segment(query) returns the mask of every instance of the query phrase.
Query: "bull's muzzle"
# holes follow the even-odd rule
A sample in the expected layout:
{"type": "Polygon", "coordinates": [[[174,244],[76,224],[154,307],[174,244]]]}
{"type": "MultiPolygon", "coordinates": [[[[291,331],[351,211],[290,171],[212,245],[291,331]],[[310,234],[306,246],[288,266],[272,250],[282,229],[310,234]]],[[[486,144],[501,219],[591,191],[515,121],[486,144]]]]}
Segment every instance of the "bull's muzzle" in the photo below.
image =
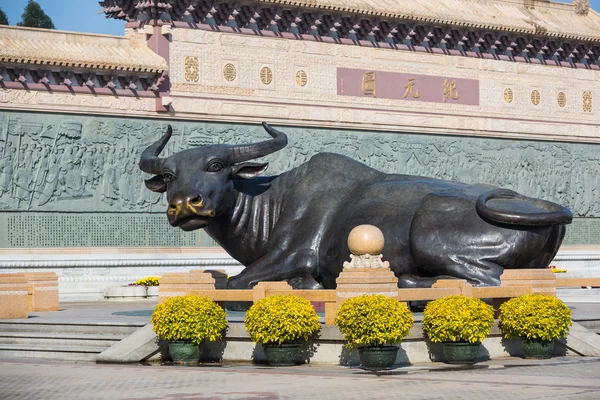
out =
{"type": "Polygon", "coordinates": [[[172,226],[178,226],[185,230],[190,230],[202,228],[207,225],[207,219],[215,216],[215,211],[207,207],[203,197],[200,195],[193,195],[189,196],[174,196],[169,203],[167,213],[167,215],[169,222],[172,226]]]}

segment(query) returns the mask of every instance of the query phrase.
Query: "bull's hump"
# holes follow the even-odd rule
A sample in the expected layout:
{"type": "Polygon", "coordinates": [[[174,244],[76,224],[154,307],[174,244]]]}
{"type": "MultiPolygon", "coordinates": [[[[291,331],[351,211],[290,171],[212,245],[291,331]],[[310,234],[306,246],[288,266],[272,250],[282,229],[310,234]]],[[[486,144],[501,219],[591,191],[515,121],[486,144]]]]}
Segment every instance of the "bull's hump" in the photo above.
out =
{"type": "Polygon", "coordinates": [[[311,158],[307,164],[307,172],[319,174],[324,179],[331,177],[338,180],[345,178],[349,180],[358,182],[368,180],[377,181],[385,178],[386,174],[370,167],[358,161],[343,155],[334,153],[318,153],[311,158]]]}

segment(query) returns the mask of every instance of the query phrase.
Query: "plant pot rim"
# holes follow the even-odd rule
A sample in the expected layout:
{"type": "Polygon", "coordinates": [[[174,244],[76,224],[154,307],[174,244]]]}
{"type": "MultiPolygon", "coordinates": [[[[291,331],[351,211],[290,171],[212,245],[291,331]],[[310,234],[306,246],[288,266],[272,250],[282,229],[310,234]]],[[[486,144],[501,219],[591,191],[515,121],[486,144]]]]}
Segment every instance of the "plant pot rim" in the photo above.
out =
{"type": "Polygon", "coordinates": [[[264,348],[264,346],[275,347],[293,347],[300,346],[304,343],[302,342],[284,342],[282,343],[260,343],[264,348]]]}
{"type": "Polygon", "coordinates": [[[461,340],[457,341],[445,341],[440,343],[446,344],[450,344],[465,345],[481,345],[482,342],[481,341],[477,341],[472,343],[468,341],[461,340]]]}

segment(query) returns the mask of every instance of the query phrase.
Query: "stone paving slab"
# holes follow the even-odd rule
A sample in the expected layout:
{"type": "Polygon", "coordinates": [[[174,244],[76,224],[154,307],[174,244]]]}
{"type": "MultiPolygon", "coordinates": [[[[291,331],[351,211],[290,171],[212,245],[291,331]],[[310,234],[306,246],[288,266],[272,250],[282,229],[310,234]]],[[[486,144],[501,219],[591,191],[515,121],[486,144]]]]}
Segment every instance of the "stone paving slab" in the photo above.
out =
{"type": "Polygon", "coordinates": [[[215,400],[269,399],[393,399],[464,399],[468,400],[521,399],[600,399],[600,362],[596,359],[555,359],[527,367],[518,367],[518,363],[533,363],[527,360],[511,359],[514,364],[512,368],[503,368],[497,362],[495,367],[453,371],[438,371],[423,373],[399,373],[378,376],[359,369],[307,365],[285,368],[244,365],[227,365],[220,367],[188,367],[92,364],[86,363],[64,363],[33,360],[24,361],[0,360],[0,396],[3,400],[106,399],[136,400],[143,399],[215,400]]]}

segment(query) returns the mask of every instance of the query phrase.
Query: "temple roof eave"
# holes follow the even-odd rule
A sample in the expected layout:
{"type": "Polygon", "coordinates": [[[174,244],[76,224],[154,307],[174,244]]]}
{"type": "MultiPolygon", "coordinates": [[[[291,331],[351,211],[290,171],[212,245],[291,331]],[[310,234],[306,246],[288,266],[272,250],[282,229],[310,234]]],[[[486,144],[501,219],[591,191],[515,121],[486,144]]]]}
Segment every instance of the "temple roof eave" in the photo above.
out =
{"type": "Polygon", "coordinates": [[[167,61],[152,51],[143,43],[136,42],[124,37],[111,37],[104,35],[94,35],[38,29],[3,26],[0,29],[0,63],[8,63],[35,66],[42,68],[59,67],[63,69],[82,69],[102,71],[122,71],[131,73],[160,74],[168,69],[167,61]]]}
{"type": "MultiPolygon", "coordinates": [[[[512,0],[422,0],[417,3],[413,0],[266,0],[240,0],[234,8],[247,6],[253,9],[260,5],[264,7],[270,7],[280,13],[283,9],[294,9],[299,12],[310,11],[344,14],[350,17],[364,17],[376,19],[388,19],[397,22],[405,21],[447,25],[459,28],[468,28],[529,35],[537,35],[555,38],[572,39],[599,42],[600,37],[594,33],[600,30],[600,16],[592,10],[580,11],[575,5],[538,0],[532,0],[527,4],[522,1],[512,0]]],[[[182,0],[155,4],[150,2],[115,0],[99,1],[108,17],[133,21],[143,12],[150,19],[159,19],[166,15],[176,21],[193,16],[200,19],[215,6],[218,10],[222,4],[230,4],[227,0],[208,2],[204,0],[182,0]]]]}

